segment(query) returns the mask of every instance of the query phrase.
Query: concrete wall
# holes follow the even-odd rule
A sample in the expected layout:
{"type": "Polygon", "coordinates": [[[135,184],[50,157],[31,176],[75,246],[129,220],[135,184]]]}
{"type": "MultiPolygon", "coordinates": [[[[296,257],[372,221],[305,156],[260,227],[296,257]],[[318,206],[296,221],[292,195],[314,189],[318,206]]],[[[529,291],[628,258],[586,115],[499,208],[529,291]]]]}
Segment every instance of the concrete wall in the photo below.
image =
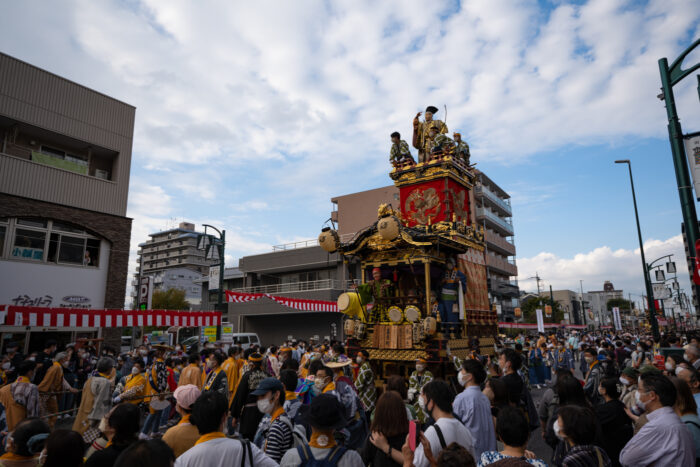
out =
{"type": "MultiPolygon", "coordinates": [[[[327,268],[342,264],[337,254],[329,254],[318,246],[293,249],[243,257],[239,261],[239,269],[249,275],[253,273],[270,274],[279,273],[287,271],[304,271],[323,268],[327,268]]],[[[258,284],[247,283],[248,287],[249,286],[258,284]]],[[[342,280],[342,276],[336,278],[342,280]]]]}
{"type": "Polygon", "coordinates": [[[377,221],[377,211],[380,204],[384,203],[391,204],[394,209],[400,210],[399,192],[398,188],[393,185],[357,193],[332,198],[332,202],[337,203],[338,227],[339,235],[343,235],[360,231],[377,221]]]}
{"type": "Polygon", "coordinates": [[[4,54],[0,53],[0,116],[37,127],[47,132],[83,142],[86,148],[92,145],[118,152],[117,161],[111,167],[111,182],[54,168],[33,162],[8,156],[0,157],[0,190],[10,194],[122,216],[126,214],[135,112],[134,107],[77,84],[4,54]]]}

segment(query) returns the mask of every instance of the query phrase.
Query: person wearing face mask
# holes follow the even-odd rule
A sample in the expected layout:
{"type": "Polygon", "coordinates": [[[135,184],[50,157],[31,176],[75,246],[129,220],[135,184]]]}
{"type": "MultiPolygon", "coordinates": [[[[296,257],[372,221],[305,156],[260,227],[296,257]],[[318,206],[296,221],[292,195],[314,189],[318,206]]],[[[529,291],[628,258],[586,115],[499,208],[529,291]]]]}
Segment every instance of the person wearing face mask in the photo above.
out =
{"type": "Polygon", "coordinates": [[[178,457],[190,448],[194,446],[199,437],[198,429],[190,422],[192,406],[197,399],[201,394],[200,390],[196,385],[188,384],[177,388],[174,393],[176,404],[175,409],[181,416],[181,420],[174,426],[167,430],[162,439],[172,449],[176,457],[178,457]]]}
{"type": "Polygon", "coordinates": [[[29,418],[20,422],[13,433],[7,436],[6,451],[0,458],[0,467],[33,467],[37,466],[38,457],[43,449],[46,439],[49,435],[50,431],[49,427],[46,422],[39,418],[29,418]]]}
{"type": "Polygon", "coordinates": [[[499,438],[505,447],[500,451],[492,450],[484,452],[478,458],[478,467],[485,467],[505,458],[515,458],[524,459],[527,465],[533,465],[539,467],[545,467],[548,465],[543,460],[535,459],[533,455],[526,450],[529,437],[529,429],[527,420],[521,410],[511,407],[505,407],[499,414],[497,419],[496,430],[499,438]]]}
{"type": "Polygon", "coordinates": [[[672,466],[692,466],[695,462],[695,450],[692,435],[675,412],[673,408],[677,397],[677,392],[672,382],[666,377],[658,373],[648,372],[641,375],[639,379],[637,397],[638,404],[646,411],[648,421],[634,436],[621,451],[619,459],[623,466],[657,465],[672,466]]]}
{"type": "MultiPolygon", "coordinates": [[[[474,458],[474,440],[469,430],[457,419],[452,416],[452,408],[453,396],[447,383],[441,380],[435,380],[423,386],[423,390],[419,398],[419,404],[436,422],[425,431],[424,435],[430,445],[433,458],[437,459],[441,451],[454,442],[464,447],[474,458]]],[[[430,463],[425,454],[422,443],[415,450],[413,461],[414,467],[428,467],[430,463]]]]}
{"type": "Polygon", "coordinates": [[[564,467],[591,466],[611,467],[612,463],[605,450],[594,444],[598,428],[594,413],[590,408],[571,405],[560,407],[558,417],[554,425],[554,431],[557,437],[565,442],[569,448],[560,465],[564,467]]]}
{"type": "Polygon", "coordinates": [[[637,380],[639,375],[638,371],[631,367],[626,367],[618,379],[619,383],[622,384],[622,390],[620,395],[620,399],[627,408],[630,409],[635,405],[635,393],[637,389],[637,380]]]}
{"type": "Polygon", "coordinates": [[[33,417],[38,417],[40,412],[39,393],[36,385],[32,384],[31,382],[37,363],[26,360],[19,365],[17,372],[18,376],[14,383],[8,384],[0,388],[0,403],[4,407],[8,432],[12,432],[20,421],[26,418],[33,417]]]}
{"type": "Polygon", "coordinates": [[[258,426],[263,415],[257,408],[257,397],[251,394],[258,386],[261,382],[269,376],[262,368],[263,356],[258,353],[251,353],[248,358],[249,370],[245,372],[241,378],[235,393],[233,402],[230,405],[231,423],[231,427],[235,429],[238,424],[238,429],[241,436],[249,440],[253,440],[258,426]]]}
{"type": "Polygon", "coordinates": [[[259,447],[272,459],[279,462],[286,451],[292,447],[293,443],[292,422],[283,409],[284,396],[285,392],[283,384],[278,379],[271,377],[262,381],[250,395],[257,396],[257,409],[265,415],[254,438],[255,444],[259,447]]]}
{"type": "Polygon", "coordinates": [[[613,466],[620,466],[618,459],[620,452],[625,445],[633,437],[633,428],[632,421],[627,415],[625,411],[625,405],[618,399],[620,394],[618,388],[618,378],[605,378],[600,383],[598,390],[600,394],[604,399],[604,403],[595,407],[594,410],[602,429],[602,446],[611,459],[613,466]]]}
{"type": "Polygon", "coordinates": [[[144,374],[143,373],[143,363],[140,361],[136,361],[132,367],[131,374],[126,377],[123,391],[113,399],[113,403],[117,404],[122,401],[137,405],[142,402],[145,389],[147,382],[144,374]]]}
{"type": "Polygon", "coordinates": [[[235,389],[238,383],[239,375],[236,359],[238,351],[238,346],[231,346],[228,350],[228,357],[223,364],[222,367],[226,375],[228,387],[228,393],[227,397],[230,403],[232,402],[235,389]]]}
{"type": "Polygon", "coordinates": [[[369,417],[375,408],[376,398],[376,394],[375,377],[369,362],[369,353],[365,350],[360,350],[357,354],[356,359],[359,369],[357,376],[354,383],[361,401],[369,417]]]}
{"type": "Polygon", "coordinates": [[[221,352],[215,351],[210,354],[207,360],[207,367],[211,370],[204,385],[203,392],[215,391],[220,393],[228,399],[229,392],[226,374],[222,367],[225,358],[221,352]]]}
{"type": "Polygon", "coordinates": [[[477,460],[484,451],[495,451],[497,447],[489,399],[481,392],[480,385],[486,380],[486,373],[482,364],[475,360],[465,360],[462,364],[462,368],[458,374],[459,384],[465,388],[455,399],[453,406],[454,415],[461,421],[470,432],[474,441],[474,453],[477,460]]]}
{"type": "Polygon", "coordinates": [[[194,446],[176,459],[175,467],[219,467],[240,466],[273,467],[279,465],[253,444],[243,439],[228,438],[223,431],[226,423],[228,402],[223,394],[216,392],[204,392],[192,405],[191,423],[196,426],[200,435],[194,446]]]}
{"type": "Polygon", "coordinates": [[[113,380],[109,379],[114,366],[114,361],[108,357],[101,357],[97,364],[97,373],[89,378],[83,387],[81,402],[73,424],[73,430],[80,433],[86,443],[92,443],[100,434],[99,425],[103,418],[110,411],[112,404],[113,380]]]}
{"type": "Polygon", "coordinates": [[[412,372],[409,378],[408,401],[410,403],[412,402],[418,419],[421,423],[425,423],[427,417],[424,411],[420,407],[418,403],[418,396],[421,392],[423,387],[434,379],[432,373],[427,368],[427,361],[423,358],[418,358],[416,361],[416,370],[412,372]]]}
{"type": "Polygon", "coordinates": [[[146,373],[146,385],[145,396],[152,396],[147,398],[149,402],[149,413],[144,423],[142,430],[142,437],[148,436],[153,431],[158,430],[164,407],[169,407],[164,395],[157,396],[155,395],[165,393],[169,387],[168,381],[169,373],[165,364],[164,357],[166,352],[173,349],[169,346],[157,344],[153,346],[155,353],[155,357],[152,364],[146,373]]]}
{"type": "Polygon", "coordinates": [[[584,385],[584,392],[591,403],[594,406],[602,402],[602,398],[598,392],[598,388],[603,375],[596,351],[594,348],[587,348],[584,353],[584,358],[588,366],[588,373],[587,373],[584,385]]]}
{"type": "Polygon", "coordinates": [[[522,358],[514,349],[505,348],[499,356],[498,363],[502,374],[501,379],[506,385],[508,392],[508,399],[510,404],[514,406],[520,407],[524,405],[522,398],[524,382],[517,372],[522,364],[522,358]]]}
{"type": "Polygon", "coordinates": [[[693,345],[687,345],[685,349],[684,357],[686,361],[688,361],[696,370],[700,370],[700,349],[693,345]]]}

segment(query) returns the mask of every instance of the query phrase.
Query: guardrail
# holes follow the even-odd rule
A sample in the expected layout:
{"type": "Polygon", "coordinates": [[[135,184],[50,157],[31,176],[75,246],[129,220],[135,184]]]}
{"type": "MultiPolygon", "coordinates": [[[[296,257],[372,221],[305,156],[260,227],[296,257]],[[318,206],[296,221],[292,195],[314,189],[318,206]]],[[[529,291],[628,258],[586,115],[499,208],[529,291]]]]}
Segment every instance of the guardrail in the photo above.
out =
{"type": "Polygon", "coordinates": [[[496,194],[486,187],[482,185],[476,186],[476,192],[477,194],[481,193],[482,195],[490,200],[506,212],[509,216],[512,215],[512,208],[509,201],[501,198],[496,194]]]}
{"type": "MultiPolygon", "coordinates": [[[[273,251],[280,251],[317,246],[319,246],[318,239],[310,239],[301,241],[276,245],[272,247],[273,251]]],[[[346,242],[352,239],[355,233],[349,233],[340,236],[341,242],[346,242]]]]}
{"type": "Polygon", "coordinates": [[[233,292],[252,293],[265,293],[270,294],[289,293],[322,290],[347,290],[353,282],[329,279],[315,281],[297,282],[259,286],[231,289],[233,292]]]}
{"type": "Polygon", "coordinates": [[[513,235],[514,233],[513,227],[512,223],[500,217],[496,214],[482,207],[476,207],[476,215],[482,217],[486,218],[506,231],[509,235],[513,235]]]}

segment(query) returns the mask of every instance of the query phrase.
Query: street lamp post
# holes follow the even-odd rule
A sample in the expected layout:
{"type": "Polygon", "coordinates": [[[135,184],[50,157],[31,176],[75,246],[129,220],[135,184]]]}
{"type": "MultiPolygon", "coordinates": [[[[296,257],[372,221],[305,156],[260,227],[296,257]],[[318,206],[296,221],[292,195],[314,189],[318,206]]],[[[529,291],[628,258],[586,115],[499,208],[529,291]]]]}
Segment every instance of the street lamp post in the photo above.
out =
{"type": "Polygon", "coordinates": [[[581,298],[581,311],[583,320],[583,324],[587,327],[587,322],[586,313],[584,307],[584,295],[583,291],[582,280],[580,280],[581,298]]]}
{"type": "Polygon", "coordinates": [[[688,254],[694,269],[690,275],[695,277],[695,249],[696,243],[700,237],[692,185],[688,167],[688,162],[683,142],[683,134],[676,108],[673,87],[700,67],[700,62],[686,69],[682,69],[683,61],[692,51],[700,45],[700,38],[680,54],[678,58],[669,66],[667,58],[662,58],[658,61],[661,76],[662,92],[658,97],[665,102],[668,120],[668,130],[682,213],[688,245],[688,254]]]}
{"type": "Polygon", "coordinates": [[[223,299],[224,277],[224,271],[225,267],[224,262],[225,240],[225,230],[221,231],[213,226],[204,223],[205,233],[199,236],[198,242],[198,246],[205,249],[205,259],[207,258],[211,247],[216,247],[219,259],[219,278],[217,304],[216,309],[222,313],[225,311],[223,299]],[[208,227],[218,233],[218,238],[213,235],[206,233],[208,227]]]}
{"type": "Polygon", "coordinates": [[[658,340],[660,336],[656,314],[653,292],[649,275],[649,271],[646,263],[643,243],[637,205],[630,160],[616,160],[615,163],[623,164],[627,164],[628,166],[634,208],[640,248],[641,258],[643,266],[644,278],[645,286],[648,298],[649,310],[649,321],[651,326],[654,339],[658,340]]]}

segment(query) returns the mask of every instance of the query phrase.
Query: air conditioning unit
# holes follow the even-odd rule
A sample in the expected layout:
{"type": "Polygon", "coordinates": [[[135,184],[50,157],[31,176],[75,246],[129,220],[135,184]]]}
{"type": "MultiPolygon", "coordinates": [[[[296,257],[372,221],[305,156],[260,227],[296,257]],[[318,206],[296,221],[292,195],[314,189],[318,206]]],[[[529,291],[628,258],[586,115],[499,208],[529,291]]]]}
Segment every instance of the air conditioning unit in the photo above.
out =
{"type": "Polygon", "coordinates": [[[98,178],[106,180],[109,180],[109,171],[105,170],[97,169],[95,171],[95,177],[98,178]]]}

